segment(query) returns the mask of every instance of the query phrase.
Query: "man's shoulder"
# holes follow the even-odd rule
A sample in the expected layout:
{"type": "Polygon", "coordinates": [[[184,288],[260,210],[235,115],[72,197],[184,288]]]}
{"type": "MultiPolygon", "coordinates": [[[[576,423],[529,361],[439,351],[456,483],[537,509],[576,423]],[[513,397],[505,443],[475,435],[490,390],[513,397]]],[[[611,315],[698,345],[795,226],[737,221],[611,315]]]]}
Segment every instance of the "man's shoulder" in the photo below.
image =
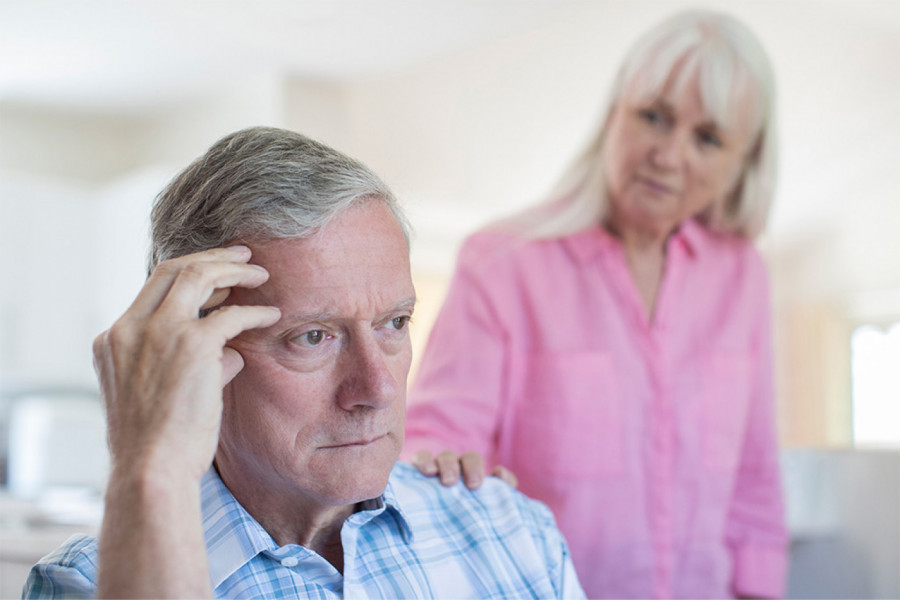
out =
{"type": "Polygon", "coordinates": [[[397,463],[391,475],[390,493],[412,534],[411,544],[419,562],[432,565],[436,572],[453,573],[446,585],[460,584],[454,577],[477,583],[480,592],[468,594],[495,597],[583,597],[569,557],[567,545],[549,509],[543,504],[527,497],[498,478],[488,476],[477,490],[470,490],[461,482],[449,487],[443,486],[437,477],[425,477],[409,463],[397,463]]]}
{"type": "Polygon", "coordinates": [[[73,535],[55,550],[43,558],[40,562],[50,562],[57,564],[68,566],[73,566],[81,563],[87,560],[95,561],[98,549],[98,542],[97,537],[79,533],[73,535]]]}
{"type": "Polygon", "coordinates": [[[31,570],[23,590],[22,598],[77,597],[87,597],[93,594],[96,581],[98,547],[96,537],[81,534],[75,534],[55,550],[41,559],[31,570]]]}
{"type": "Polygon", "coordinates": [[[528,497],[498,478],[488,476],[477,490],[470,490],[460,481],[449,487],[442,485],[437,477],[423,475],[410,463],[398,461],[391,474],[391,486],[403,511],[413,520],[434,518],[436,513],[454,516],[465,515],[470,519],[455,521],[461,525],[473,525],[480,520],[495,522],[502,521],[517,522],[531,529],[556,528],[555,519],[547,506],[528,497]]]}

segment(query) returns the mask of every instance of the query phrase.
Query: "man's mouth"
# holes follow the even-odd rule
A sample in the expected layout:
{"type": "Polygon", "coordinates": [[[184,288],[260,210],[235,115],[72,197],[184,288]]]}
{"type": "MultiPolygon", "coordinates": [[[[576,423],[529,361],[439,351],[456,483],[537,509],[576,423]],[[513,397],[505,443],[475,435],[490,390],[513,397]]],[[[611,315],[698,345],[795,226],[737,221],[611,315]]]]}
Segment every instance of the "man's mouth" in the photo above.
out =
{"type": "Polygon", "coordinates": [[[322,447],[324,449],[332,449],[356,447],[363,447],[371,445],[384,438],[388,435],[386,434],[382,434],[377,436],[367,437],[363,437],[349,441],[336,444],[327,445],[322,447]]]}

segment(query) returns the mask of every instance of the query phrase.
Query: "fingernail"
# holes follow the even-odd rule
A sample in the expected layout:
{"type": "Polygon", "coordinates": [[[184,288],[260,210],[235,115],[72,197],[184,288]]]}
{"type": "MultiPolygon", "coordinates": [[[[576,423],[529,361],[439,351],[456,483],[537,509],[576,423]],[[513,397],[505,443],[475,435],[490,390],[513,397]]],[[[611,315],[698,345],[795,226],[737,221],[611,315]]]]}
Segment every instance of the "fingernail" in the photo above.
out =
{"type": "Polygon", "coordinates": [[[227,248],[227,250],[238,252],[245,252],[250,251],[248,247],[244,245],[235,245],[227,248]]]}

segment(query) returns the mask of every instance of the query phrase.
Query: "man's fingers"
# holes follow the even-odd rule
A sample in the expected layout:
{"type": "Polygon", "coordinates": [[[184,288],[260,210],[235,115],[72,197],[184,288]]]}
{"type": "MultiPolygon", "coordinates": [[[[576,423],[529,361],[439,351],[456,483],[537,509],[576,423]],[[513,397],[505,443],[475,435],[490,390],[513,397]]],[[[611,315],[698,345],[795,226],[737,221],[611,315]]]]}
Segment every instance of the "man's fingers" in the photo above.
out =
{"type": "Polygon", "coordinates": [[[438,468],[437,463],[428,450],[419,450],[411,457],[411,462],[423,475],[430,476],[438,475],[438,468]]]}
{"type": "Polygon", "coordinates": [[[493,468],[491,475],[500,478],[512,487],[517,488],[518,484],[518,480],[514,473],[508,469],[502,466],[498,465],[493,468]]]}
{"type": "Polygon", "coordinates": [[[200,307],[201,311],[206,309],[213,308],[222,304],[227,299],[231,292],[231,288],[220,288],[214,290],[212,294],[200,307]]]}
{"type": "Polygon", "coordinates": [[[225,338],[223,342],[220,337],[221,344],[237,336],[246,330],[270,326],[274,324],[280,319],[281,313],[278,308],[269,306],[247,306],[229,305],[215,311],[205,318],[199,321],[197,325],[211,333],[215,332],[225,338]]]}
{"type": "Polygon", "coordinates": [[[159,306],[158,313],[166,314],[176,317],[195,318],[201,306],[207,305],[210,298],[217,289],[226,289],[238,286],[251,288],[259,286],[267,280],[270,274],[264,269],[256,265],[228,262],[192,262],[181,269],[159,306]]]}
{"type": "Polygon", "coordinates": [[[441,483],[445,486],[452,486],[459,480],[460,472],[459,457],[454,451],[446,450],[441,452],[436,456],[436,460],[438,467],[438,473],[441,483]]]}
{"type": "Polygon", "coordinates": [[[252,255],[248,247],[242,246],[236,246],[229,248],[217,248],[169,260],[157,265],[127,312],[143,317],[154,312],[166,297],[173,283],[183,269],[190,264],[208,262],[246,263],[252,255]]]}
{"type": "Polygon", "coordinates": [[[235,349],[228,347],[223,348],[222,365],[222,387],[224,388],[240,371],[244,365],[243,357],[235,349]]]}
{"type": "Polygon", "coordinates": [[[465,452],[459,458],[463,479],[466,487],[473,490],[479,488],[483,481],[485,474],[485,464],[481,455],[475,452],[465,452]]]}

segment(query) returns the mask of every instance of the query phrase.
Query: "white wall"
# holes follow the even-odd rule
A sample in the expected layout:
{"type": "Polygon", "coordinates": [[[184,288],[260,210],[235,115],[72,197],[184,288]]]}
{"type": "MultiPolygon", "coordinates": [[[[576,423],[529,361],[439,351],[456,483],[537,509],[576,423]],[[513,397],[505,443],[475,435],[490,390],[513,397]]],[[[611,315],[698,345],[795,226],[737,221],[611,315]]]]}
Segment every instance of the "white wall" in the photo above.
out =
{"type": "MultiPolygon", "coordinates": [[[[153,109],[108,116],[0,102],[0,208],[5,234],[0,243],[5,284],[0,304],[1,378],[91,379],[89,363],[82,353],[93,335],[116,316],[142,279],[146,206],[163,182],[226,132],[253,124],[283,125],[303,131],[358,156],[384,176],[406,203],[418,233],[413,245],[413,264],[420,281],[433,293],[423,295],[422,315],[434,313],[462,237],[485,222],[532,204],[545,193],[597,125],[600,105],[626,47],[651,21],[690,3],[564,2],[500,35],[393,74],[336,82],[306,80],[266,69],[236,72],[230,80],[180,102],[150,103],[153,109]],[[58,365],[45,338],[60,346],[58,365]],[[95,287],[88,293],[75,286],[90,281],[95,287]]],[[[900,316],[900,170],[895,168],[900,151],[900,125],[893,115],[900,102],[900,78],[893,76],[900,47],[894,20],[849,18],[831,2],[716,2],[754,27],[771,53],[779,80],[783,146],[782,177],[771,226],[762,243],[771,266],[778,313],[782,395],[802,409],[785,408],[785,420],[812,423],[799,415],[822,408],[822,426],[795,439],[801,443],[847,442],[847,373],[823,377],[831,364],[842,364],[853,323],[900,316]]],[[[417,325],[423,334],[429,319],[417,325]]]]}

